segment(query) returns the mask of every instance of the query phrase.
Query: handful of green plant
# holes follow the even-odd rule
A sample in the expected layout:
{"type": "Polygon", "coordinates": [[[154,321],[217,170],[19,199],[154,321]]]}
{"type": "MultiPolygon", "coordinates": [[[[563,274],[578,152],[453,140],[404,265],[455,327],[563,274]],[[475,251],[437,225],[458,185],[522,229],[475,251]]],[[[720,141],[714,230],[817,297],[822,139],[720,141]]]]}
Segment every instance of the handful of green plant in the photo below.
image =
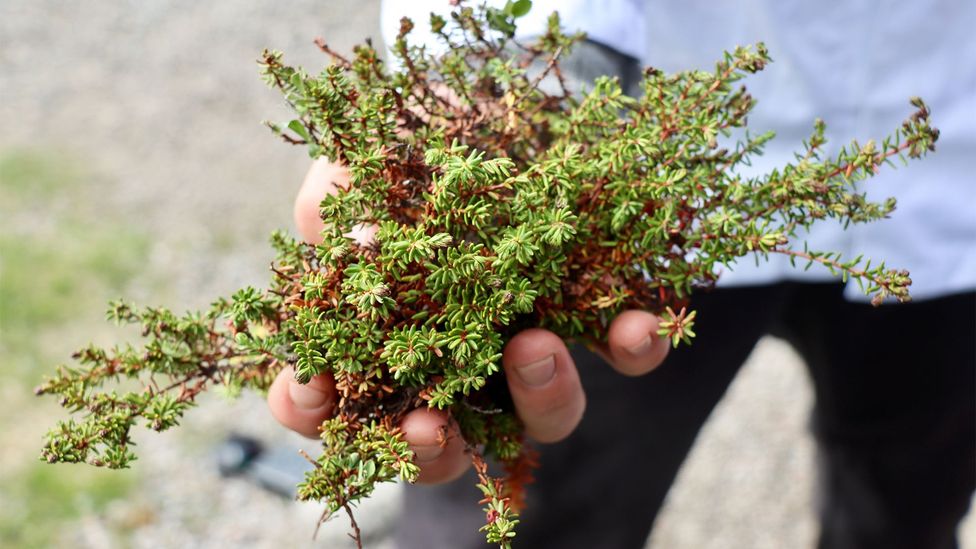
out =
{"type": "Polygon", "coordinates": [[[299,490],[300,498],[325,501],[329,511],[348,510],[382,481],[415,481],[420,471],[398,425],[407,412],[422,406],[445,410],[465,442],[481,482],[488,541],[507,547],[513,539],[524,485],[529,479],[534,460],[505,392],[496,387],[503,345],[520,329],[538,325],[568,339],[596,345],[605,339],[609,321],[624,309],[646,309],[662,315],[661,333],[675,344],[692,339],[695,313],[686,309],[688,294],[714,286],[719,268],[747,255],[781,254],[858,281],[876,303],[888,297],[908,300],[908,273],[790,244],[798,231],[825,217],[847,224],[879,220],[892,212],[894,200],[874,204],[854,190],[854,183],[873,175],[894,156],[916,158],[931,150],[938,136],[920,99],[911,100],[917,111],[883,143],[849,144],[835,157],[823,156],[824,126],[819,121],[794,162],[761,177],[743,178],[736,169],[760,151],[772,135],[746,136],[726,147],[733,130],[742,128],[755,100],[734,83],[770,61],[763,44],[727,53],[712,72],[644,73],[641,98],[625,97],[615,79],[601,78],[579,99],[567,91],[558,62],[581,36],[564,34],[554,13],[546,33],[530,45],[514,39],[515,19],[528,8],[523,0],[501,9],[458,7],[450,20],[432,14],[430,26],[448,48],[440,57],[407,42],[413,24],[405,18],[392,49],[401,70],[388,71],[371,45],[358,46],[349,60],[320,43],[333,62],[316,77],[284,64],[280,52],[264,52],[260,64],[267,83],[281,90],[297,118],[273,130],[289,143],[306,145],[312,158],[327,157],[349,168],[350,184],[321,202],[322,244],[310,245],[276,232],[271,240],[278,253],[269,290],[245,288],[202,313],[175,314],[165,309],[114,303],[108,315],[115,321],[141,325],[146,340],[141,347],[87,348],[75,354],[80,366],[62,367],[36,391],[55,395],[76,416],[51,429],[42,459],[123,468],[133,460],[129,432],[138,422],[160,432],[177,424],[199,394],[212,387],[267,389],[278,372],[291,365],[300,383],[327,372],[334,377],[339,396],[334,415],[320,426],[323,449],[299,490]],[[144,390],[121,393],[105,387],[121,378],[139,379],[144,390]],[[379,226],[374,238],[364,244],[347,235],[364,223],[379,226]],[[502,463],[508,474],[498,479],[488,473],[487,457],[502,463]],[[549,78],[561,91],[548,94],[540,84],[549,78]]]}

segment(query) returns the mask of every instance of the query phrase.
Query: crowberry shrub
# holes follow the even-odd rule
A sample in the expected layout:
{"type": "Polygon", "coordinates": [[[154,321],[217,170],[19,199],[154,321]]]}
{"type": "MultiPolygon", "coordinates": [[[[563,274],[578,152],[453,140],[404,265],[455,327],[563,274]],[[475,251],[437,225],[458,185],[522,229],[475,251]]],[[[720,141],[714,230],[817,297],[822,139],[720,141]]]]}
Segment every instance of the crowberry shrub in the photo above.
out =
{"type": "Polygon", "coordinates": [[[265,81],[282,92],[296,118],[271,129],[289,143],[307,146],[311,158],[326,157],[349,168],[350,183],[321,202],[322,242],[313,246],[277,232],[271,239],[277,253],[268,289],[245,288],[202,311],[178,315],[164,308],[138,308],[123,302],[111,304],[110,319],[142,326],[145,342],[108,349],[89,347],[76,353],[77,367],[63,366],[36,391],[57,396],[74,417],[51,429],[42,459],[125,469],[134,458],[129,431],[140,423],[158,432],[176,426],[201,393],[211,388],[266,390],[282,367],[292,366],[300,383],[327,372],[334,376],[340,398],[333,417],[321,424],[322,451],[299,489],[299,498],[324,501],[329,511],[348,510],[380,482],[417,479],[419,469],[397,425],[407,412],[418,407],[445,409],[466,444],[480,481],[487,541],[508,547],[514,537],[525,484],[535,461],[498,375],[502,348],[518,330],[537,325],[584,345],[604,342],[609,321],[625,309],[647,309],[662,316],[661,333],[675,344],[692,339],[695,313],[687,308],[689,294],[713,287],[722,268],[749,254],[762,259],[776,253],[857,281],[874,300],[908,300],[908,273],[795,243],[797,232],[822,219],[846,224],[876,221],[892,213],[894,201],[870,202],[854,186],[896,158],[917,158],[932,150],[938,135],[921,100],[912,99],[916,112],[882,142],[851,143],[832,156],[824,154],[824,124],[818,120],[792,162],[759,177],[744,177],[738,168],[760,153],[773,134],[752,135],[742,131],[755,100],[736,82],[770,62],[762,43],[726,53],[713,70],[666,74],[650,68],[644,72],[639,99],[624,95],[615,78],[600,78],[582,95],[568,91],[559,62],[582,36],[563,32],[554,13],[546,33],[530,44],[514,38],[515,20],[527,7],[523,0],[499,9],[459,6],[448,19],[432,14],[429,25],[447,51],[436,55],[409,41],[413,23],[405,18],[391,50],[397,68],[392,71],[368,42],[345,58],[318,41],[332,62],[316,76],[285,64],[281,52],[265,51],[259,61],[265,81]],[[364,223],[379,227],[371,241],[359,242],[349,234],[364,223]],[[118,380],[137,379],[142,390],[118,392],[118,380]],[[487,459],[498,461],[505,474],[489,474],[487,459]]]}

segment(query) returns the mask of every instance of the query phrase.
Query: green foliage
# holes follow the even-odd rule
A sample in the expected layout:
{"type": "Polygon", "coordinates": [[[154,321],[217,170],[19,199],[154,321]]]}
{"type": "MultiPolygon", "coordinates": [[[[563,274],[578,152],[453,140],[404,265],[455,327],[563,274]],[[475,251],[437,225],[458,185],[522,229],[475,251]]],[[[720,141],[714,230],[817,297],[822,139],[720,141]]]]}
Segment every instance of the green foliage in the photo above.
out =
{"type": "Polygon", "coordinates": [[[589,92],[576,98],[564,86],[558,61],[580,37],[562,34],[555,14],[546,33],[531,45],[512,40],[515,20],[528,4],[517,0],[500,9],[457,8],[449,20],[432,15],[431,27],[448,48],[440,57],[408,42],[413,23],[405,19],[392,49],[402,70],[389,72],[368,43],[347,60],[319,42],[334,62],[316,77],[284,63],[279,52],[265,52],[260,63],[265,80],[282,92],[297,118],[271,129],[290,143],[304,144],[313,158],[326,157],[349,168],[350,184],[321,201],[322,243],[314,247],[277,234],[271,239],[278,252],[271,288],[263,292],[248,288],[217,302],[208,314],[177,316],[163,309],[115,306],[111,317],[141,326],[148,340],[142,348],[88,349],[78,354],[81,368],[63,368],[38,391],[60,395],[63,404],[81,417],[54,428],[43,458],[125,468],[132,460],[128,430],[140,420],[159,430],[174,426],[199,393],[212,385],[264,389],[283,366],[292,365],[300,383],[320,374],[333,375],[340,396],[335,415],[321,426],[324,451],[300,489],[301,498],[327,501],[330,511],[347,510],[381,481],[416,479],[418,470],[397,426],[406,412],[421,405],[443,409],[457,425],[473,458],[486,506],[486,539],[507,547],[515,536],[517,510],[533,459],[513,410],[494,385],[504,342],[525,326],[541,326],[588,345],[604,341],[609,321],[624,309],[643,308],[662,314],[661,334],[676,344],[692,339],[695,313],[686,309],[688,294],[713,287],[720,269],[747,255],[783,254],[858,280],[877,299],[908,299],[908,274],[791,245],[798,232],[821,218],[846,224],[874,221],[892,213],[894,202],[872,203],[854,187],[896,156],[918,157],[932,149],[938,134],[929,124],[927,107],[915,99],[916,114],[882,143],[851,144],[832,157],[823,154],[824,126],[819,121],[795,161],[760,177],[746,178],[737,169],[762,151],[771,133],[734,140],[755,102],[737,82],[770,61],[763,44],[728,52],[712,71],[669,74],[647,69],[640,99],[624,96],[616,79],[598,78],[589,92]],[[102,386],[119,377],[142,379],[145,391],[120,395],[102,386]],[[362,243],[348,235],[363,223],[379,226],[374,240],[362,243]],[[508,472],[505,480],[488,476],[484,456],[498,459],[508,472]],[[552,95],[539,86],[544,78],[553,79],[562,91],[552,95]]]}

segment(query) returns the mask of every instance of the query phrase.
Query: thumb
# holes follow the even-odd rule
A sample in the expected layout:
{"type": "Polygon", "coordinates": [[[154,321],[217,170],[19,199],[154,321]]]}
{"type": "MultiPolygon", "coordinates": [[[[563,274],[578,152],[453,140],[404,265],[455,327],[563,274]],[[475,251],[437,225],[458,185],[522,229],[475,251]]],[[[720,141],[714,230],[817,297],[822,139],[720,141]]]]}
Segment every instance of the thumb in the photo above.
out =
{"type": "Polygon", "coordinates": [[[349,180],[348,170],[340,164],[334,163],[325,158],[320,158],[314,161],[306,175],[296,198],[293,214],[296,225],[300,235],[305,241],[315,244],[320,243],[323,224],[319,214],[319,206],[323,198],[328,194],[336,194],[337,185],[346,185],[349,180]]]}

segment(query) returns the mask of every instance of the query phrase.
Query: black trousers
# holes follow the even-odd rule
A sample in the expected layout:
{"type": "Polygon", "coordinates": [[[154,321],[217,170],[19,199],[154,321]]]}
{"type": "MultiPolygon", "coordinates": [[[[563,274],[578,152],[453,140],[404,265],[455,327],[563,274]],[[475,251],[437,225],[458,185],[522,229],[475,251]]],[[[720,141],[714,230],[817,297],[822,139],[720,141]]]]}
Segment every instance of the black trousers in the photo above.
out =
{"type": "MultiPolygon", "coordinates": [[[[833,549],[864,548],[956,548],[956,527],[965,514],[976,483],[976,294],[970,293],[908,304],[877,307],[844,301],[839,284],[788,284],[719,290],[696,297],[692,305],[699,313],[694,344],[674,350],[658,370],[641,378],[623,378],[586,349],[573,349],[588,398],[588,408],[579,429],[564,442],[540,447],[541,463],[514,546],[528,548],[642,548],[666,494],[700,429],[758,339],[769,332],[788,339],[806,360],[815,387],[816,403],[811,422],[819,449],[821,547],[833,549]]],[[[408,487],[396,539],[402,549],[461,549],[487,546],[477,528],[484,522],[471,476],[439,487],[408,487]]]]}

